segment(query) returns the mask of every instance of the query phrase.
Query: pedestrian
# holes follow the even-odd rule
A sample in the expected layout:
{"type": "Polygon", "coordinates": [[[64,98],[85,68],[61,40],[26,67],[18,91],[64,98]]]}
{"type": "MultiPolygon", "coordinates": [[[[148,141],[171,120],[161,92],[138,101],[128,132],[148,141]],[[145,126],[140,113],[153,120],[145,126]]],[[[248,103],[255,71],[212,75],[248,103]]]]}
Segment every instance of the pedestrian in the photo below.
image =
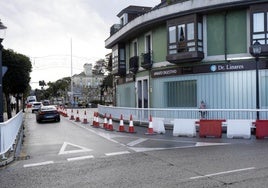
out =
{"type": "Polygon", "coordinates": [[[201,118],[201,119],[205,119],[206,117],[207,111],[202,110],[205,109],[206,109],[206,105],[204,101],[202,100],[200,104],[199,110],[200,109],[202,109],[198,112],[200,112],[201,118]]]}

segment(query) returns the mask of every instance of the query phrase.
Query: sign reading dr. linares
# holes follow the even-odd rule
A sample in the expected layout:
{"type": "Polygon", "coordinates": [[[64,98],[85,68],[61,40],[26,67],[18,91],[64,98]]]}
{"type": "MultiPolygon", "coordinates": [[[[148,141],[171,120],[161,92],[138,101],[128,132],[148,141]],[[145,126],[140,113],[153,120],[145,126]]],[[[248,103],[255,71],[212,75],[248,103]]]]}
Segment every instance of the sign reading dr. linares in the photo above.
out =
{"type": "MultiPolygon", "coordinates": [[[[233,62],[229,63],[209,64],[203,64],[190,66],[184,67],[175,67],[158,70],[152,70],[152,77],[154,78],[172,76],[181,75],[192,74],[209,73],[222,72],[243,71],[250,70],[254,70],[256,69],[256,65],[255,61],[246,61],[244,62],[233,62]]],[[[259,64],[259,69],[268,69],[268,62],[264,61],[260,61],[259,64]]]]}

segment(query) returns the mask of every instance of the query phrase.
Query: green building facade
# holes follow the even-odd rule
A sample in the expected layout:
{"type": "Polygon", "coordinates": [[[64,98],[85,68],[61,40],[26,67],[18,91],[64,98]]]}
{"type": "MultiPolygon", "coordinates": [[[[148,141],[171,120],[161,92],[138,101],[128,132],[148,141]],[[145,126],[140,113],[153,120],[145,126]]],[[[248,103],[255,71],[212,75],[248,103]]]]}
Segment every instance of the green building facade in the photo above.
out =
{"type": "Polygon", "coordinates": [[[112,50],[112,58],[116,100],[114,105],[122,107],[153,108],[198,108],[201,100],[206,102],[208,108],[252,109],[256,108],[256,99],[259,91],[259,108],[268,108],[268,63],[267,59],[268,51],[268,0],[262,0],[257,1],[251,0],[203,0],[201,4],[199,0],[183,0],[167,1],[163,0],[153,8],[148,7],[130,6],[124,9],[118,14],[122,24],[116,24],[111,27],[111,35],[105,42],[105,47],[112,50]],[[252,45],[258,41],[261,45],[261,53],[258,59],[258,79],[256,75],[256,58],[252,56],[252,45]],[[259,86],[258,93],[256,86],[258,80],[259,86]]]}

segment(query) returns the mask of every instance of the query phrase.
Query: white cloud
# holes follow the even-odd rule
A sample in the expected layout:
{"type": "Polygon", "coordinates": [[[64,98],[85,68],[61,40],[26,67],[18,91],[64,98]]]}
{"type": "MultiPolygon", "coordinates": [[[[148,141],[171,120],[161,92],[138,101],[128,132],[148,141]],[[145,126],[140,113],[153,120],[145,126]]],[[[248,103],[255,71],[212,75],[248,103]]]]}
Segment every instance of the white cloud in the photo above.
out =
{"type": "Polygon", "coordinates": [[[82,71],[83,63],[93,63],[97,60],[104,57],[110,51],[105,49],[104,42],[109,36],[110,25],[120,22],[116,16],[122,9],[130,5],[153,6],[161,2],[158,0],[147,1],[141,0],[101,0],[97,1],[93,0],[8,0],[0,0],[0,18],[4,24],[8,27],[5,39],[3,43],[4,47],[12,49],[17,52],[29,56],[33,62],[32,82],[37,82],[40,80],[54,81],[65,76],[70,76],[70,53],[71,49],[70,41],[72,37],[72,45],[74,73],[78,73],[82,71]]]}

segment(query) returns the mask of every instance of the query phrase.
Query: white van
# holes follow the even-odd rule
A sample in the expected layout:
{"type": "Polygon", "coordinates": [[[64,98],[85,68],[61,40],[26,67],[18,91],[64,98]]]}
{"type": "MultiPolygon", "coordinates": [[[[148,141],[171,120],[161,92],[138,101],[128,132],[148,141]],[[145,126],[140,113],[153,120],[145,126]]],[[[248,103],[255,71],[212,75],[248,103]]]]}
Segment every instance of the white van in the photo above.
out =
{"type": "Polygon", "coordinates": [[[27,103],[27,108],[30,108],[31,107],[33,102],[37,102],[36,96],[28,96],[26,101],[27,103]]]}

